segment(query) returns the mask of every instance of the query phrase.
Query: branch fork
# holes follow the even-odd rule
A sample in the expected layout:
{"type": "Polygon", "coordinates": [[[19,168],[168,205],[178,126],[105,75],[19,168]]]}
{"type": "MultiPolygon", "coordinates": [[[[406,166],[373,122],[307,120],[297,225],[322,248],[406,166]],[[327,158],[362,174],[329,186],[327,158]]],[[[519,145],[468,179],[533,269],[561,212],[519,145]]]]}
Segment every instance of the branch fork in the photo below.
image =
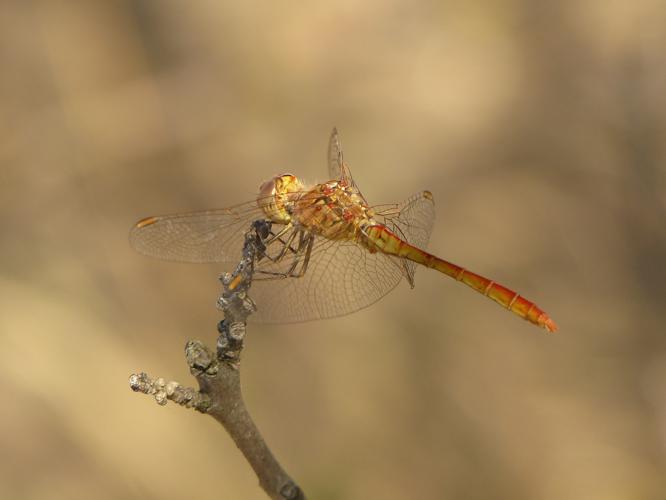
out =
{"type": "Polygon", "coordinates": [[[153,396],[158,404],[163,405],[170,401],[212,416],[225,428],[256,473],[261,486],[272,500],[305,500],[304,493],[282,468],[266,444],[250,415],[242,397],[240,381],[240,364],[246,330],[247,317],[256,311],[256,306],[247,293],[251,285],[255,262],[265,249],[263,240],[267,232],[265,221],[255,221],[246,235],[241,259],[233,273],[226,273],[219,278],[224,289],[216,304],[224,313],[224,318],[218,325],[219,335],[214,353],[200,341],[190,340],[185,347],[185,357],[191,373],[199,383],[199,390],[160,378],[152,378],[145,373],[131,374],[129,381],[131,390],[153,396]]]}

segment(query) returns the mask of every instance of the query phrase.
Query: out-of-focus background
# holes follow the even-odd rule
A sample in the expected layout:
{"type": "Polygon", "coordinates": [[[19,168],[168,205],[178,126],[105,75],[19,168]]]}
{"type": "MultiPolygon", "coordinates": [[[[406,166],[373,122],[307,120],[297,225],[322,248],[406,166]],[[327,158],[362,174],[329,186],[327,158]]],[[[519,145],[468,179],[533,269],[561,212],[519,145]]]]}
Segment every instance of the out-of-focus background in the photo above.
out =
{"type": "Polygon", "coordinates": [[[127,376],[140,370],[192,385],[182,352],[186,339],[199,338],[214,346],[219,312],[214,308],[221,266],[175,264],[147,259],[130,250],[126,234],[136,220],[147,215],[219,207],[251,199],[264,179],[288,170],[310,181],[326,180],[325,147],[332,125],[340,129],[346,158],[370,203],[395,202],[423,188],[433,191],[438,215],[429,250],[514,288],[546,309],[561,326],[561,334],[548,335],[437,272],[419,270],[414,291],[405,283],[375,306],[339,319],[294,325],[251,327],[242,365],[247,402],[272,449],[312,499],[666,499],[666,25],[663,1],[361,2],[342,1],[309,3],[129,1],[4,2],[0,24],[0,499],[100,499],[265,498],[244,458],[213,419],[130,392],[127,376]]]}

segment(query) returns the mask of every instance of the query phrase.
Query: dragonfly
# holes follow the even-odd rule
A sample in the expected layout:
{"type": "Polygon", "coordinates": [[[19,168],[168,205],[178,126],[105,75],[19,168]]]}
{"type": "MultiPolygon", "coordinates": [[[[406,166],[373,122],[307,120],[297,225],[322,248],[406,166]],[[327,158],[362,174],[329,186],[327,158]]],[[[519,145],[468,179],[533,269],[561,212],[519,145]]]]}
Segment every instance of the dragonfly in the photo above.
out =
{"type": "Polygon", "coordinates": [[[433,194],[428,191],[419,192],[401,203],[370,206],[353,179],[350,168],[344,160],[338,132],[334,128],[329,139],[327,157],[329,181],[307,187],[296,175],[288,173],[276,176],[260,185],[257,199],[226,208],[178,214],[146,217],[137,222],[130,232],[130,244],[141,254],[166,260],[201,263],[223,262],[233,263],[239,260],[246,231],[257,221],[264,221],[267,229],[262,236],[262,251],[255,263],[252,295],[258,307],[252,319],[272,323],[298,322],[342,316],[370,306],[395,288],[404,277],[413,289],[416,266],[434,269],[466,285],[531,323],[553,333],[558,327],[548,314],[531,301],[503,285],[436,256],[426,251],[435,216],[433,194]]]}

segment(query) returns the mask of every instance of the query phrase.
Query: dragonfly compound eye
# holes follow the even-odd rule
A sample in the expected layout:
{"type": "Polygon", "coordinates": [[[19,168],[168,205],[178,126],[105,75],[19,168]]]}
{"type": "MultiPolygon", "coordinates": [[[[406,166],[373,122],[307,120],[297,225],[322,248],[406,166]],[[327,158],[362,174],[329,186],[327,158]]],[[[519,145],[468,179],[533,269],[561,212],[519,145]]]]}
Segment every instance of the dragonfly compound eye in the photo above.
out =
{"type": "Polygon", "coordinates": [[[303,186],[299,179],[290,174],[285,174],[275,177],[261,185],[259,194],[257,200],[259,206],[270,221],[277,223],[286,224],[290,222],[294,197],[303,190],[303,186]]]}

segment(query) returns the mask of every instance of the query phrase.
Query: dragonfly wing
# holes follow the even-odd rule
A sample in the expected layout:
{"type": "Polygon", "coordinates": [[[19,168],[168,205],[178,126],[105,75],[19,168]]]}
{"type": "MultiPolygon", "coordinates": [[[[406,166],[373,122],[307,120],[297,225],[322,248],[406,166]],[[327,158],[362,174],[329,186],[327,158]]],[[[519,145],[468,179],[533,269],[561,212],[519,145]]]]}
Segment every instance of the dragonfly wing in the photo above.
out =
{"type": "Polygon", "coordinates": [[[130,231],[130,242],[132,247],[144,255],[169,260],[198,263],[215,262],[231,262],[240,260],[245,231],[250,229],[252,221],[266,217],[255,201],[229,208],[183,214],[148,217],[138,222],[130,231]]]}
{"type": "Polygon", "coordinates": [[[331,180],[336,179],[340,179],[342,175],[343,157],[342,149],[338,133],[337,128],[333,128],[329,140],[327,155],[327,161],[329,176],[331,180]]]}
{"type": "MultiPolygon", "coordinates": [[[[428,244],[434,223],[435,213],[433,195],[428,191],[423,191],[413,195],[402,203],[389,208],[385,211],[384,224],[397,235],[412,245],[425,250],[428,244]]],[[[406,259],[401,259],[406,276],[411,285],[414,286],[415,263],[406,259]]]]}
{"type": "MultiPolygon", "coordinates": [[[[341,316],[365,308],[383,297],[399,283],[403,276],[401,268],[389,256],[379,253],[372,254],[365,249],[352,242],[347,241],[343,242],[320,238],[315,241],[309,260],[307,269],[303,276],[268,280],[254,279],[250,294],[256,302],[258,310],[250,319],[262,322],[275,323],[299,322],[341,316]]],[[[256,270],[281,273],[291,265],[292,259],[284,259],[281,263],[260,262],[256,270]]]]}
{"type": "Polygon", "coordinates": [[[329,172],[329,176],[331,180],[343,180],[350,186],[355,186],[349,167],[345,163],[343,157],[342,148],[337,129],[335,127],[330,135],[327,156],[327,160],[329,172]]]}

